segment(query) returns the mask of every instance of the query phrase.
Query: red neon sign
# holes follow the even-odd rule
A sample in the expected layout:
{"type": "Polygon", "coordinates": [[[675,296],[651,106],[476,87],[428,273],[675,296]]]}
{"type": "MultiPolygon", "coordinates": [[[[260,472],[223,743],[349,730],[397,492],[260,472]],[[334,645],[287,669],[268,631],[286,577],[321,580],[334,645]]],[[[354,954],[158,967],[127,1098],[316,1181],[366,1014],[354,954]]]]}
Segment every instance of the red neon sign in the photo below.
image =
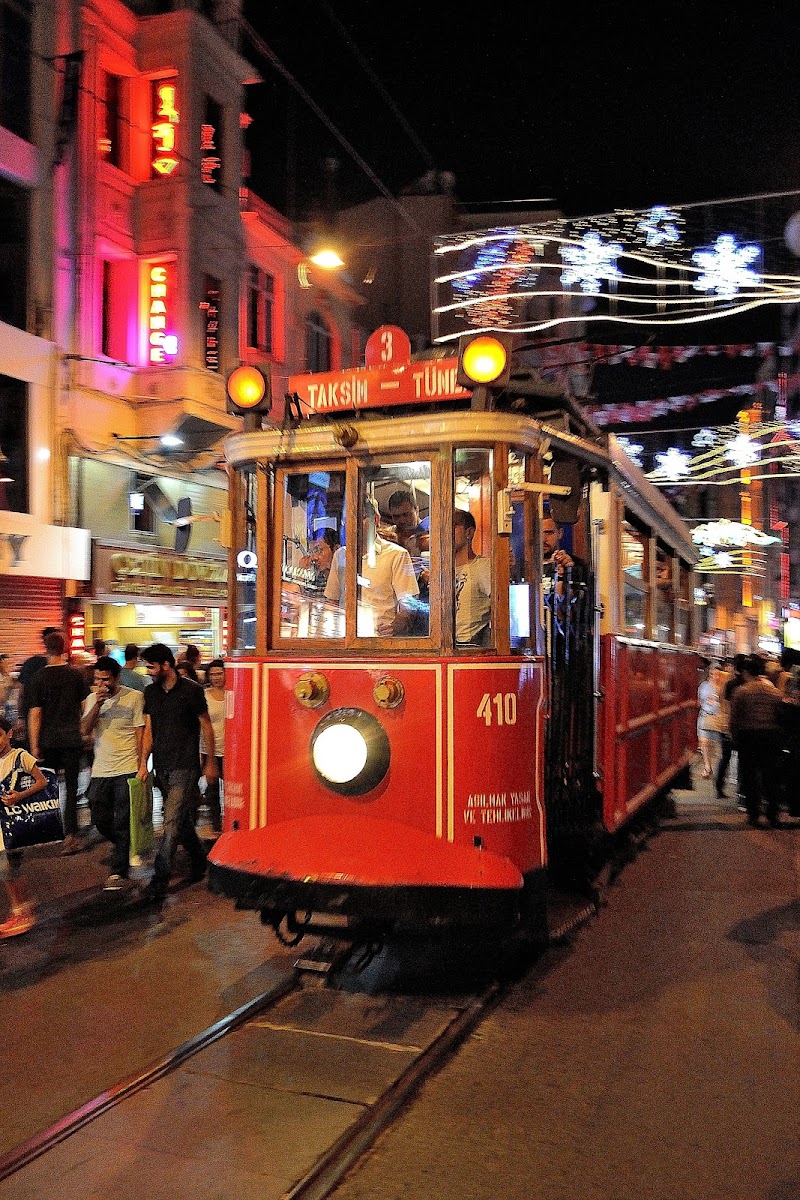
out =
{"type": "Polygon", "coordinates": [[[168,331],[172,307],[174,276],[173,263],[152,263],[148,265],[147,286],[147,299],[148,361],[152,364],[165,363],[177,354],[177,337],[168,331]]]}
{"type": "Polygon", "coordinates": [[[153,122],[151,126],[154,156],[151,162],[154,174],[162,177],[172,174],[179,164],[177,156],[177,128],[180,118],[176,103],[176,90],[175,81],[155,80],[153,84],[153,122]]]}

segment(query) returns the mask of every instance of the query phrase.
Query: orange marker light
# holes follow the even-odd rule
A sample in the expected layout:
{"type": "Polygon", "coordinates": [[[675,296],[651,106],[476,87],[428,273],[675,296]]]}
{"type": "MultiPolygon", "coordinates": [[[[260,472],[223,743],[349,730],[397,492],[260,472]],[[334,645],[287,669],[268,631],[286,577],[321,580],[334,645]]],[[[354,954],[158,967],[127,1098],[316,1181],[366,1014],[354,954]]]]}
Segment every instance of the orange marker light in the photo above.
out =
{"type": "Polygon", "coordinates": [[[251,411],[257,409],[264,399],[267,389],[267,383],[263,373],[253,366],[243,365],[234,370],[227,379],[227,390],[229,398],[237,410],[244,410],[251,411]]]}
{"type": "Polygon", "coordinates": [[[498,379],[505,371],[508,361],[508,351],[506,346],[499,340],[490,336],[483,336],[471,340],[463,352],[462,363],[464,374],[476,384],[488,384],[498,379]]]}

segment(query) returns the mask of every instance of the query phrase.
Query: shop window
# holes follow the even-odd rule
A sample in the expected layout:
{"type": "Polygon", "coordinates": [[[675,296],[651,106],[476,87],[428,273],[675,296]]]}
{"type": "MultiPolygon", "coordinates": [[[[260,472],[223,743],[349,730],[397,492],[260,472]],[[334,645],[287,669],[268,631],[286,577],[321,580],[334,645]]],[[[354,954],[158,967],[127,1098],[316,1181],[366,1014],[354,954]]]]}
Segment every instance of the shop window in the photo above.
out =
{"type": "Polygon", "coordinates": [[[98,137],[98,156],[119,169],[126,170],[127,164],[128,126],[124,110],[126,90],[126,79],[111,73],[105,73],[102,84],[103,89],[102,102],[100,107],[101,127],[98,137]]]}
{"type": "Polygon", "coordinates": [[[332,338],[330,330],[323,316],[318,311],[311,311],[306,320],[306,368],[308,372],[329,372],[332,367],[332,338]]]}
{"type": "Polygon", "coordinates": [[[29,512],[28,479],[27,467],[28,457],[27,430],[28,426],[28,384],[0,374],[0,511],[29,512]]]}
{"type": "Polygon", "coordinates": [[[153,490],[156,485],[150,476],[133,475],[130,486],[129,495],[129,525],[131,532],[154,535],[157,531],[158,515],[158,509],[153,490]]]}
{"type": "Polygon", "coordinates": [[[247,346],[264,354],[273,354],[274,338],[275,277],[255,266],[250,265],[248,277],[247,310],[247,346]]]}
{"type": "Polygon", "coordinates": [[[26,140],[30,140],[31,112],[31,21],[32,3],[28,0],[0,0],[0,125],[26,140]]]}
{"type": "Polygon", "coordinates": [[[27,320],[28,268],[29,248],[29,195],[27,190],[0,178],[0,320],[21,329],[26,329],[27,320]]]}
{"type": "Polygon", "coordinates": [[[132,362],[135,354],[136,334],[136,315],[137,293],[136,285],[138,266],[136,260],[115,259],[101,259],[101,311],[100,350],[102,354],[119,362],[132,362]]]}

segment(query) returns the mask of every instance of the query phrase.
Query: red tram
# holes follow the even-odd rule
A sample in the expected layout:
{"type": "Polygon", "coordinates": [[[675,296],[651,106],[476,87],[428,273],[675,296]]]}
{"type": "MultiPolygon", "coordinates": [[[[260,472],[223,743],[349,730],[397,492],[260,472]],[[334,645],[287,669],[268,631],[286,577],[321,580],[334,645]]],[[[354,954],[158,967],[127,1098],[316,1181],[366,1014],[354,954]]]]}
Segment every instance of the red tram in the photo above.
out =
{"type": "Polygon", "coordinates": [[[458,360],[393,359],[380,367],[291,380],[304,418],[228,438],[232,527],[230,627],[236,648],[228,668],[224,830],[211,855],[210,885],[279,930],[320,932],[352,940],[414,930],[463,931],[545,927],[548,876],[586,871],[597,846],[687,769],[695,750],[697,662],[693,633],[693,550],[688,529],[615,442],[592,426],[575,403],[523,370],[499,390],[458,386],[458,360]]]}

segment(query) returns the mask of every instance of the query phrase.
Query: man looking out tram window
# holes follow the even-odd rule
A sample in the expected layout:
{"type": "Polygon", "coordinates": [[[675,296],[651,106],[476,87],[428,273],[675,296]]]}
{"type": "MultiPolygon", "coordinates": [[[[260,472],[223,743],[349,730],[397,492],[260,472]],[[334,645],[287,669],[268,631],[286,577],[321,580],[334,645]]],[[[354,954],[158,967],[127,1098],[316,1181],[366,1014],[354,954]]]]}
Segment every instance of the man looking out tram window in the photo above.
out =
{"type": "MultiPolygon", "coordinates": [[[[373,501],[367,497],[364,504],[362,552],[358,576],[359,592],[357,627],[357,636],[408,636],[413,634],[413,606],[419,591],[410,554],[406,549],[381,537],[377,531],[379,516],[373,501]]],[[[346,553],[344,545],[334,553],[324,595],[327,599],[344,609],[346,593],[346,553]]]]}
{"type": "Polygon", "coordinates": [[[491,564],[489,559],[476,554],[472,545],[476,530],[476,521],[469,511],[457,508],[454,513],[453,524],[455,579],[455,632],[457,646],[483,647],[489,645],[491,609],[491,564]]]}

